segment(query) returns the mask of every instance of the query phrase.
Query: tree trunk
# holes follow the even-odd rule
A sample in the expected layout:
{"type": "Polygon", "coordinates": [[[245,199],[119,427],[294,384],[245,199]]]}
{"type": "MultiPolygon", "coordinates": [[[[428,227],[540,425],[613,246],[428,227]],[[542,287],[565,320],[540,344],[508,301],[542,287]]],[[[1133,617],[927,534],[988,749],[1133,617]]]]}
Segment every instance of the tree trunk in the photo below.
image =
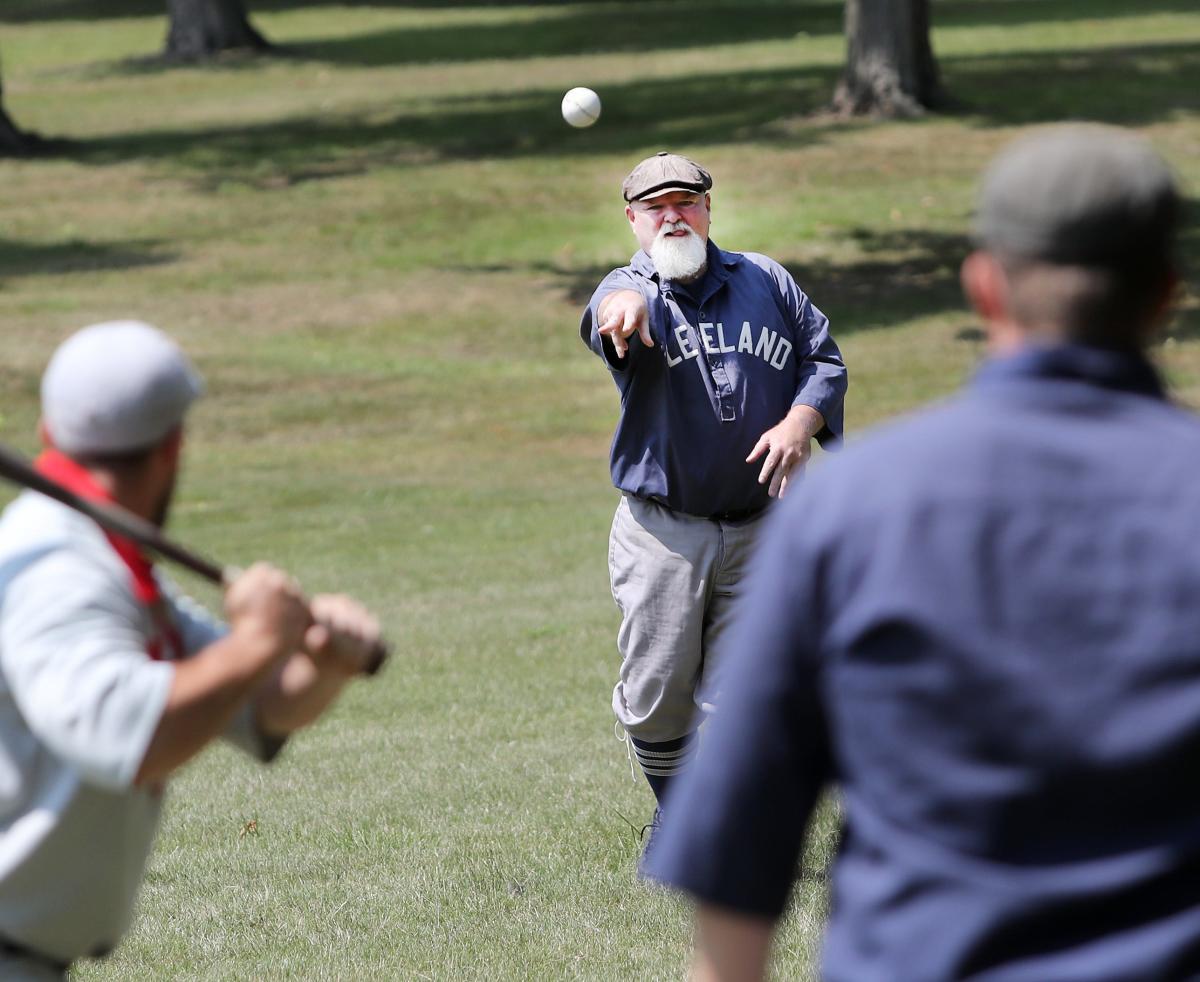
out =
{"type": "Polygon", "coordinates": [[[166,59],[180,61],[198,61],[210,59],[221,52],[229,50],[265,51],[271,48],[270,43],[250,24],[243,0],[167,0],[169,24],[165,53],[166,59]]]}
{"type": "Polygon", "coordinates": [[[45,142],[35,133],[20,129],[12,120],[3,106],[3,87],[0,81],[0,156],[24,156],[35,152],[43,148],[45,142]]]}
{"type": "Polygon", "coordinates": [[[29,153],[33,148],[34,144],[29,135],[17,127],[5,110],[0,104],[0,156],[20,156],[29,153]]]}
{"type": "Polygon", "coordinates": [[[847,42],[847,61],[845,71],[834,95],[834,110],[841,115],[867,115],[891,118],[921,115],[926,109],[938,107],[946,102],[930,40],[930,0],[846,0],[845,27],[847,42]]]}

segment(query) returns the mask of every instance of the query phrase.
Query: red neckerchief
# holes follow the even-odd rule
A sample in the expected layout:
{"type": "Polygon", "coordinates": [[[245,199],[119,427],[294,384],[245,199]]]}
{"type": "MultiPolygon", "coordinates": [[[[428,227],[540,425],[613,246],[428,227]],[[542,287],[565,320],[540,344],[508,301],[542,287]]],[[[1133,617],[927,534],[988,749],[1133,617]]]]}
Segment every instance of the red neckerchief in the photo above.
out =
{"type": "MultiPolygon", "coordinates": [[[[183,656],[182,638],[168,611],[168,607],[153,572],[152,562],[132,540],[106,530],[102,530],[112,547],[130,572],[135,598],[147,607],[160,633],[147,641],[147,653],[154,660],[174,660],[183,656]]],[[[113,497],[97,482],[85,468],[56,449],[50,448],[43,451],[33,464],[39,473],[86,500],[110,504],[115,503],[113,497]]]]}

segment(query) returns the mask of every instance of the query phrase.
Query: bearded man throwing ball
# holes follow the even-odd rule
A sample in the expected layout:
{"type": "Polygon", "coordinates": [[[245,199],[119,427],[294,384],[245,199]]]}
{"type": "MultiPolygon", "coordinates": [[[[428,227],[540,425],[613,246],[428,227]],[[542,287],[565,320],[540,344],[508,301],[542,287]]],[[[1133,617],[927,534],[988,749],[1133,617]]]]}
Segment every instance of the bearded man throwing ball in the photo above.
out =
{"type": "Polygon", "coordinates": [[[612,271],[598,287],[582,317],[581,338],[604,360],[620,392],[622,409],[611,449],[611,475],[622,495],[612,526],[609,555],[612,592],[622,617],[617,643],[623,660],[612,704],[660,806],[671,779],[683,769],[694,747],[698,706],[740,585],[752,541],[771,499],[783,494],[808,460],[814,436],[824,447],[840,438],[846,370],[825,318],[782,266],[761,254],[726,252],[709,240],[712,176],[686,157],[664,152],[641,161],[622,183],[626,216],[640,248],[628,266],[612,271]]]}

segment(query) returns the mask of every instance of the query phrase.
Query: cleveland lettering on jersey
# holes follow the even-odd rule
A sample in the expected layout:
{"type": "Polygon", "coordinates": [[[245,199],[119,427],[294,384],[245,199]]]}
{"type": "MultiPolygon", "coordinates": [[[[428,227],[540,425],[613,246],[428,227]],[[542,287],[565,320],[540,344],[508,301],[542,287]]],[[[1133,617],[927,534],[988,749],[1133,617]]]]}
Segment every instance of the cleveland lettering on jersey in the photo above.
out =
{"type": "MultiPolygon", "coordinates": [[[[777,370],[782,370],[793,347],[790,341],[765,326],[761,327],[756,340],[749,321],[744,321],[734,345],[732,332],[727,339],[724,324],[701,322],[696,331],[704,351],[709,354],[749,353],[765,361],[777,370]]],[[[688,323],[680,323],[671,334],[675,340],[678,350],[678,354],[671,352],[669,344],[664,348],[668,367],[672,368],[687,360],[698,357],[700,350],[694,345],[688,323]]]]}

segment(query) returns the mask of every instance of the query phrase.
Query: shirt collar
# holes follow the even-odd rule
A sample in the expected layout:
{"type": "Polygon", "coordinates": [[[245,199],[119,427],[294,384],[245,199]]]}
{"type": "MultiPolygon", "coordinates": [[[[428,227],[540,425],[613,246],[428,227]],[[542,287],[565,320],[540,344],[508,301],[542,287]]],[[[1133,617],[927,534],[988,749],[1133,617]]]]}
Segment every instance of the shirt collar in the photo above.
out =
{"type": "Polygon", "coordinates": [[[1157,370],[1143,354],[1069,344],[1051,346],[1028,346],[1014,354],[986,361],[976,374],[974,381],[976,385],[987,385],[1008,380],[1038,378],[1075,380],[1101,387],[1166,399],[1165,389],[1157,370]]]}
{"type": "MultiPolygon", "coordinates": [[[[91,474],[85,467],[56,449],[48,448],[41,453],[34,463],[35,469],[41,474],[86,501],[109,505],[116,504],[115,499],[91,474]]],[[[159,587],[152,571],[152,561],[134,541],[109,530],[101,529],[109,542],[131,573],[135,593],[145,604],[160,600],[159,587]]]]}

